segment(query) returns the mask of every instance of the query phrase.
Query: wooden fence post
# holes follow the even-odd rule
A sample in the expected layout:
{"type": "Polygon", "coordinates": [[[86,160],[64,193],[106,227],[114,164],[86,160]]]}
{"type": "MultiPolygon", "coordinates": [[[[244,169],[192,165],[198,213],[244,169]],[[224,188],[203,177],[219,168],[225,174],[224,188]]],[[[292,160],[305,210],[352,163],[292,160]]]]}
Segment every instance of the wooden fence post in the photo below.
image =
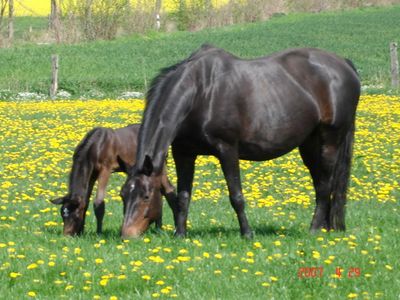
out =
{"type": "Polygon", "coordinates": [[[59,63],[59,59],[58,55],[53,55],[51,56],[52,66],[52,74],[50,92],[50,98],[53,99],[56,97],[58,88],[58,75],[59,63]]]}
{"type": "Polygon", "coordinates": [[[391,41],[390,46],[391,66],[391,80],[392,88],[396,89],[399,88],[399,66],[397,48],[397,43],[391,41]]]}

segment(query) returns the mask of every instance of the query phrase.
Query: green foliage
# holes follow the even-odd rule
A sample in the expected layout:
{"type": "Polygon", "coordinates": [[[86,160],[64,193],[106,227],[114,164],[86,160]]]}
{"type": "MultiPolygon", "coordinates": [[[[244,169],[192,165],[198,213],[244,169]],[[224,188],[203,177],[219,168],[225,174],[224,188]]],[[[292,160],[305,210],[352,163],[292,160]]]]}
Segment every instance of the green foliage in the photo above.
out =
{"type": "Polygon", "coordinates": [[[168,34],[153,32],[143,36],[131,36],[109,42],[99,41],[74,45],[29,45],[0,50],[0,90],[10,90],[14,92],[39,90],[47,93],[50,82],[50,56],[55,53],[60,55],[60,86],[78,96],[87,91],[95,89],[112,96],[127,90],[145,90],[145,85],[158,73],[159,69],[175,63],[183,59],[205,42],[224,48],[240,57],[249,58],[265,55],[272,52],[292,47],[319,47],[336,53],[352,60],[359,70],[363,85],[371,86],[375,89],[387,88],[390,82],[390,73],[389,42],[398,40],[400,33],[400,6],[386,8],[373,8],[341,12],[334,12],[315,14],[297,14],[275,17],[265,22],[212,29],[195,32],[177,32],[168,34]]]}

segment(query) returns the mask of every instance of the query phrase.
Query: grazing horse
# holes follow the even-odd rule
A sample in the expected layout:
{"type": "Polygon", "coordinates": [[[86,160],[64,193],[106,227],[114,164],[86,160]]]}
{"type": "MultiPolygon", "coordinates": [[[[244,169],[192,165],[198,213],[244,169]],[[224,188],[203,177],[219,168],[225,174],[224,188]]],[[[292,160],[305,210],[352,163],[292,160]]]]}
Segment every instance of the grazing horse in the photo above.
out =
{"type": "Polygon", "coordinates": [[[242,191],[239,164],[239,159],[258,161],[269,160],[283,155],[298,147],[304,163],[311,173],[316,194],[316,205],[310,229],[345,230],[345,212],[346,192],[349,179],[355,123],[355,115],[360,93],[360,81],[354,66],[350,61],[323,50],[306,48],[288,50],[252,60],[238,58],[221,49],[205,45],[177,65],[163,69],[153,81],[147,95],[147,102],[139,134],[137,160],[121,191],[126,206],[122,230],[123,237],[135,236],[136,208],[149,188],[159,188],[151,177],[161,172],[170,144],[177,171],[177,202],[172,206],[177,236],[185,236],[189,204],[191,196],[196,155],[213,155],[219,159],[228,189],[230,201],[237,215],[241,234],[250,238],[252,234],[245,212],[245,202],[242,191]]]}
{"type": "MultiPolygon", "coordinates": [[[[110,128],[97,127],[88,132],[76,148],[73,157],[73,163],[69,178],[69,190],[66,196],[51,201],[52,203],[61,205],[61,214],[64,223],[64,227],[63,231],[65,235],[78,235],[83,232],[86,212],[92,192],[94,184],[97,180],[98,184],[96,196],[94,202],[94,209],[97,222],[97,233],[101,233],[105,207],[104,199],[106,187],[111,173],[116,172],[123,172],[127,173],[127,169],[135,163],[136,158],[137,138],[140,126],[139,124],[134,124],[126,127],[114,130],[110,128]]],[[[175,197],[174,188],[168,180],[165,167],[153,181],[157,179],[160,189],[153,193],[148,201],[152,203],[153,210],[147,213],[141,212],[143,217],[139,220],[142,228],[147,228],[154,220],[156,223],[156,227],[160,229],[162,220],[162,204],[161,193],[165,196],[168,202],[172,202],[175,197]]]]}

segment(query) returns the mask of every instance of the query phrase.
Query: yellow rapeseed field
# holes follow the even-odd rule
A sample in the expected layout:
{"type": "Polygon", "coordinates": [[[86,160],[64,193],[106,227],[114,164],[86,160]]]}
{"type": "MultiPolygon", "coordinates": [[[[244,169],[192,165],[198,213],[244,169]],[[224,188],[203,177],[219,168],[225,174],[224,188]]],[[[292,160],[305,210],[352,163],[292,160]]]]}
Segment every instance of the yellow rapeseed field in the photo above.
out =
{"type": "MultiPolygon", "coordinates": [[[[45,16],[49,15],[50,11],[50,0],[15,0],[15,14],[18,16],[45,16]]],[[[179,1],[175,0],[162,0],[162,10],[168,12],[174,11],[178,9],[179,5],[179,1]]],[[[138,6],[143,7],[144,5],[147,10],[151,5],[155,6],[151,1],[131,0],[132,5],[133,7],[138,6]]],[[[211,2],[214,7],[219,7],[227,3],[230,0],[212,0],[211,2]]],[[[187,0],[185,4],[189,6],[193,5],[198,4],[199,0],[187,0]]]]}

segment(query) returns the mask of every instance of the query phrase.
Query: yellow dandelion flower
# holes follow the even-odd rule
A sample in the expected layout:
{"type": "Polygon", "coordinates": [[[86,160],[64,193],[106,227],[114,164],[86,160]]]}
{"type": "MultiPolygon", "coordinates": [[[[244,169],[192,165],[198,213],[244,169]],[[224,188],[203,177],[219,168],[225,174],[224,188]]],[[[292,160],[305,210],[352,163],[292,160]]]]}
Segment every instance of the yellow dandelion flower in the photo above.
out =
{"type": "Polygon", "coordinates": [[[357,298],[358,296],[358,294],[356,293],[349,293],[347,296],[347,298],[354,299],[352,298],[357,298]]]}
{"type": "Polygon", "coordinates": [[[39,266],[37,265],[39,264],[33,263],[27,266],[28,271],[29,270],[35,269],[39,266]]]}
{"type": "Polygon", "coordinates": [[[32,297],[36,297],[36,292],[32,291],[29,291],[27,294],[27,296],[32,297]]]}
{"type": "Polygon", "coordinates": [[[147,275],[143,275],[141,278],[144,280],[149,281],[151,278],[151,276],[147,275]]]}
{"type": "Polygon", "coordinates": [[[21,276],[22,276],[22,274],[18,272],[11,272],[9,275],[9,277],[15,279],[13,278],[17,278],[21,276]]]}

